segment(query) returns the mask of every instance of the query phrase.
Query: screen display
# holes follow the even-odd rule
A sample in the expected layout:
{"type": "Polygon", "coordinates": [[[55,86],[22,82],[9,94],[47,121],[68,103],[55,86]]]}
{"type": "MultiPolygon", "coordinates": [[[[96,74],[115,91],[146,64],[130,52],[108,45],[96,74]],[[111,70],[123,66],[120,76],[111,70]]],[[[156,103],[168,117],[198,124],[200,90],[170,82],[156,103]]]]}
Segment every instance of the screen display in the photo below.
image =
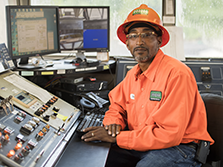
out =
{"type": "Polygon", "coordinates": [[[91,7],[84,6],[80,7],[70,6],[68,7],[59,7],[59,20],[60,42],[60,50],[80,50],[94,52],[109,51],[109,35],[110,37],[109,29],[109,6],[91,7]]]}
{"type": "Polygon", "coordinates": [[[117,59],[116,66],[116,71],[118,71],[116,77],[116,85],[118,85],[125,77],[128,71],[132,69],[137,63],[134,59],[130,58],[131,59],[117,59]]]}
{"type": "Polygon", "coordinates": [[[8,40],[8,45],[9,51],[13,59],[34,56],[60,52],[59,44],[58,15],[58,7],[46,6],[6,6],[7,18],[8,40]]]}

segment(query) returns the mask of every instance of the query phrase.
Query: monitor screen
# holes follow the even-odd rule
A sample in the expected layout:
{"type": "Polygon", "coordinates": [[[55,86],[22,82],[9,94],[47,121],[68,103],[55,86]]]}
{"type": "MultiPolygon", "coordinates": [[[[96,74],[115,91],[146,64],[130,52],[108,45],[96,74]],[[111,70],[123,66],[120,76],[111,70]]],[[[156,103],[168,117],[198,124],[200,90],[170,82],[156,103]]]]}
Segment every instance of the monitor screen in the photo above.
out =
{"type": "Polygon", "coordinates": [[[124,59],[117,59],[116,64],[116,85],[118,85],[125,77],[128,71],[134,67],[137,63],[133,58],[129,58],[124,59]]]}
{"type": "Polygon", "coordinates": [[[28,57],[48,54],[52,53],[56,53],[60,52],[59,41],[59,31],[58,26],[59,28],[58,13],[58,7],[48,6],[6,6],[7,25],[8,43],[8,48],[13,60],[14,59],[23,58],[28,57]]]}
{"type": "Polygon", "coordinates": [[[79,50],[89,52],[108,52],[110,48],[109,39],[110,35],[109,30],[109,6],[67,6],[69,7],[59,6],[59,20],[60,42],[60,47],[61,51],[66,50],[79,50]]]}

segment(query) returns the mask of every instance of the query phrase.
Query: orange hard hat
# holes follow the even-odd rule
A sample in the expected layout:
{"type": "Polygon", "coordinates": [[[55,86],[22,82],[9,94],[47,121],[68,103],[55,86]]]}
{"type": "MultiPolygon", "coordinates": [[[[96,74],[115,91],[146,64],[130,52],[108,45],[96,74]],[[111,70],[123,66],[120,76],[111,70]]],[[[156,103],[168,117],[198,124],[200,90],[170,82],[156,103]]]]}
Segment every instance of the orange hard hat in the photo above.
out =
{"type": "Polygon", "coordinates": [[[168,31],[164,28],[161,20],[157,12],[151,8],[144,4],[143,4],[136,8],[130,12],[130,13],[127,17],[127,18],[122,25],[119,26],[117,30],[117,34],[120,40],[124,43],[126,43],[126,37],[127,31],[126,33],[126,28],[130,23],[135,22],[142,22],[149,23],[156,26],[161,30],[162,34],[162,42],[161,47],[167,44],[170,38],[168,31]]]}

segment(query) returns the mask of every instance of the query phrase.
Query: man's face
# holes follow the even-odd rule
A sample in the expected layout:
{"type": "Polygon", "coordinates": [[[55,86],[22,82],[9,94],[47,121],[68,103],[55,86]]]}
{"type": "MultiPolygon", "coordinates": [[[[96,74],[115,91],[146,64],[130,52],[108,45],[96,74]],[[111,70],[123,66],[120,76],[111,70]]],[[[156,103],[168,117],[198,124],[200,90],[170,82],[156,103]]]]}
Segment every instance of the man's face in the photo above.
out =
{"type": "Polygon", "coordinates": [[[129,50],[135,59],[138,63],[142,63],[151,62],[154,57],[157,53],[162,42],[162,40],[161,36],[158,37],[153,30],[148,27],[137,27],[139,28],[135,28],[131,29],[127,37],[126,45],[129,50]]]}

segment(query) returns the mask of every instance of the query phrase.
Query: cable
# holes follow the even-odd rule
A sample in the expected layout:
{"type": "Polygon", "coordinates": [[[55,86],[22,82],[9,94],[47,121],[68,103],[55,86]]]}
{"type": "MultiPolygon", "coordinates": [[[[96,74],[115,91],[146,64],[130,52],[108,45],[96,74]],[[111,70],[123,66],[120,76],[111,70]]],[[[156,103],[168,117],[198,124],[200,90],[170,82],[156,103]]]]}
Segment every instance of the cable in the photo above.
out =
{"type": "Polygon", "coordinates": [[[45,88],[49,87],[51,85],[57,85],[55,84],[59,83],[59,79],[57,80],[56,80],[52,82],[44,87],[45,88]]]}
{"type": "Polygon", "coordinates": [[[71,57],[77,57],[73,54],[75,53],[69,53],[69,55],[68,56],[64,56],[61,60],[63,60],[67,59],[71,57]]]}
{"type": "Polygon", "coordinates": [[[62,76],[58,77],[52,79],[45,84],[45,87],[55,80],[57,79],[66,78],[62,76]]]}
{"type": "Polygon", "coordinates": [[[112,76],[112,79],[108,84],[109,87],[111,83],[115,81],[115,78],[113,74],[112,73],[111,68],[109,68],[110,75],[112,76]]]}

